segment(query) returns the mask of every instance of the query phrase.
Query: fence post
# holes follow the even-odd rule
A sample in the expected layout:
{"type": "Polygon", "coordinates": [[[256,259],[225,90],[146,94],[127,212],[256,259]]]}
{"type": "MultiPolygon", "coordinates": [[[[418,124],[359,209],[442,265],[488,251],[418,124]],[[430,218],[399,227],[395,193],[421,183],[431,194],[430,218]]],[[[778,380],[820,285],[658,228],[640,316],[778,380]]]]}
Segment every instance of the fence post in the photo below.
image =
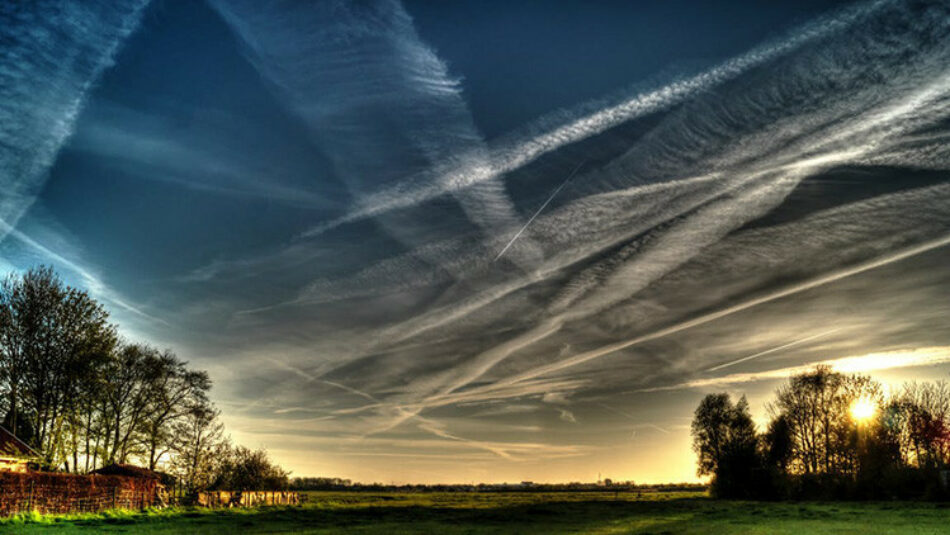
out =
{"type": "Polygon", "coordinates": [[[117,498],[118,486],[116,485],[117,486],[113,486],[112,505],[112,509],[116,509],[117,507],[117,498]]]}
{"type": "Polygon", "coordinates": [[[30,481],[30,487],[28,500],[27,507],[27,512],[31,512],[33,510],[34,490],[35,481],[32,478],[30,481]]]}

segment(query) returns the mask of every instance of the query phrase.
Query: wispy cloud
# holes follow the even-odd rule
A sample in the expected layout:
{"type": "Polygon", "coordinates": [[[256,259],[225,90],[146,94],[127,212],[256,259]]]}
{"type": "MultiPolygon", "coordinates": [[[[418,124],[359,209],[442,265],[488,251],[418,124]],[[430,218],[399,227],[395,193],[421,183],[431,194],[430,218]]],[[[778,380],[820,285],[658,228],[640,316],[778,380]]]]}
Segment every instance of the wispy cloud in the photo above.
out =
{"type": "MultiPolygon", "coordinates": [[[[579,456],[585,454],[585,449],[577,446],[552,445],[540,443],[514,442],[503,442],[476,440],[459,437],[447,431],[445,427],[431,420],[425,419],[419,424],[419,428],[441,438],[466,444],[474,448],[486,450],[502,458],[511,461],[536,460],[549,460],[559,458],[579,456]]],[[[569,411],[564,411],[560,414],[562,420],[573,422],[573,416],[569,411]]]]}
{"type": "Polygon", "coordinates": [[[696,379],[675,385],[648,388],[640,390],[644,392],[692,388],[719,387],[766,380],[782,379],[811,370],[818,365],[829,366],[835,371],[847,374],[864,373],[894,369],[936,365],[950,363],[950,347],[939,346],[897,350],[831,359],[808,364],[756,372],[732,374],[718,377],[696,379]]]}
{"type": "Polygon", "coordinates": [[[0,229],[0,242],[6,236],[32,204],[62,146],[72,133],[78,115],[92,87],[103,71],[112,65],[119,47],[137,27],[148,0],[88,1],[57,6],[41,2],[19,3],[4,10],[0,34],[0,133],[0,219],[5,224],[0,229]]]}
{"type": "MultiPolygon", "coordinates": [[[[212,2],[244,42],[251,62],[271,83],[277,93],[307,126],[310,134],[331,160],[336,173],[346,184],[358,205],[372,205],[382,195],[384,204],[399,204],[409,189],[420,187],[453,194],[470,221],[490,234],[517,223],[514,207],[496,176],[465,184],[454,168],[488,168],[488,152],[463,99],[458,81],[450,76],[446,64],[418,37],[411,18],[398,0],[379,0],[363,5],[337,3],[288,5],[273,3],[262,7],[259,2],[212,2]],[[379,128],[382,121],[395,128],[379,128]]],[[[387,231],[402,242],[415,246],[420,243],[413,230],[416,225],[405,214],[382,221],[387,231]]],[[[530,248],[521,247],[516,258],[529,253],[530,248]]]]}
{"type": "MultiPolygon", "coordinates": [[[[735,166],[729,195],[712,201],[680,219],[670,223],[646,243],[637,243],[630,248],[634,253],[618,262],[573,302],[561,313],[539,322],[532,328],[469,359],[452,369],[452,376],[437,396],[450,393],[471,383],[514,354],[559,332],[567,322],[583,320],[622,302],[691,259],[706,247],[718,242],[746,223],[771,211],[806,177],[832,165],[858,160],[902,133],[933,120],[932,116],[920,113],[929,108],[943,114],[946,104],[943,99],[950,74],[933,70],[928,57],[908,73],[927,81],[922,85],[900,85],[896,96],[884,100],[883,105],[870,107],[856,117],[825,129],[822,134],[765,155],[775,167],[764,167],[757,161],[747,170],[735,166]],[[857,145],[841,149],[842,141],[857,145]]],[[[655,333],[626,342],[613,344],[540,368],[549,374],[655,338],[655,333]]],[[[877,260],[858,270],[820,278],[789,293],[780,292],[770,299],[776,299],[881,265],[877,260]]],[[[663,336],[721,317],[717,314],[708,315],[699,323],[688,322],[658,331],[663,336]]],[[[919,250],[916,254],[946,244],[942,237],[919,250]]],[[[758,304],[755,299],[744,306],[730,307],[733,313],[758,304]]],[[[885,262],[896,261],[907,257],[902,253],[885,262]]],[[[538,377],[530,372],[523,372],[519,376],[538,377]]],[[[868,97],[880,101],[880,96],[870,93],[868,97]]],[[[846,108],[831,110],[837,115],[846,108]]]]}
{"type": "MultiPolygon", "coordinates": [[[[219,9],[248,47],[248,55],[278,96],[331,158],[354,200],[350,212],[256,258],[216,264],[193,277],[226,288],[236,282],[265,288],[229,324],[248,344],[231,357],[245,396],[270,400],[246,411],[264,418],[300,420],[372,445],[385,438],[426,434],[434,442],[511,459],[527,457],[531,447],[506,444],[444,417],[463,413],[486,420],[546,419],[563,432],[589,424],[584,394],[686,382],[701,369],[713,374],[743,363],[759,368],[770,354],[800,362],[872,350],[886,336],[858,340],[861,330],[881,327],[883,319],[856,314],[838,323],[836,301],[895,292],[896,282],[873,284],[907,259],[933,259],[950,243],[950,188],[938,172],[950,167],[939,131],[950,116],[950,52],[942,10],[923,18],[901,1],[854,5],[691,78],[654,89],[579,107],[484,145],[471,124],[457,82],[433,51],[421,43],[401,5],[386,2],[343,6],[338,19],[319,6],[296,17],[274,8],[220,2],[219,9]],[[603,152],[570,177],[577,155],[536,161],[586,139],[603,152]],[[529,194],[528,212],[517,218],[494,193],[476,192],[482,186],[529,194]],[[383,107],[392,108],[399,127],[381,128],[370,119],[383,107]],[[369,217],[378,218],[364,235],[357,225],[324,234],[332,226],[369,217]],[[816,294],[828,294],[822,310],[794,309],[816,294]],[[447,117],[445,131],[430,131],[434,116],[447,117]],[[360,240],[378,234],[388,240],[384,247],[360,240]],[[342,42],[353,43],[352,57],[340,57],[342,42]],[[272,366],[260,366],[261,356],[281,355],[272,366]],[[356,62],[368,66],[363,80],[354,71],[356,62]],[[515,252],[517,262],[492,262],[515,252]],[[638,120],[654,114],[641,130],[638,120]]],[[[618,412],[635,428],[667,433],[674,428],[645,420],[634,407],[618,412]]]]}
{"type": "MultiPolygon", "coordinates": [[[[71,149],[102,161],[111,169],[120,169],[133,178],[170,184],[181,188],[236,198],[281,203],[293,207],[329,210],[332,199],[313,182],[307,187],[301,184],[298,177],[304,170],[254,152],[254,141],[233,133],[253,130],[251,125],[241,124],[241,117],[211,115],[203,119],[192,119],[187,128],[160,113],[147,113],[111,103],[98,102],[89,112],[83,129],[70,145],[71,149]]],[[[285,147],[285,152],[294,153],[291,147],[285,147]]],[[[285,160],[296,160],[283,153],[285,160]]]]}
{"type": "Polygon", "coordinates": [[[79,285],[89,290],[92,295],[150,322],[170,326],[168,322],[146,312],[140,307],[133,304],[105,283],[87,267],[52,250],[20,230],[10,227],[0,220],[0,232],[4,232],[8,239],[12,238],[27,248],[39,257],[41,261],[50,263],[79,278],[79,285]]]}
{"type": "Polygon", "coordinates": [[[498,383],[502,384],[511,384],[555,373],[645,342],[667,336],[714,321],[759,305],[815,288],[873,269],[942,247],[950,245],[950,235],[880,258],[850,268],[842,269],[827,275],[755,298],[645,335],[612,344],[590,351],[578,354],[566,359],[519,374],[498,383]]]}
{"type": "Polygon", "coordinates": [[[487,162],[482,161],[448,170],[444,179],[432,185],[414,188],[403,184],[390,190],[374,194],[363,201],[363,206],[341,218],[316,227],[310,234],[320,233],[342,224],[368,217],[373,217],[390,210],[408,207],[455,190],[488,181],[525,165],[545,154],[603,132],[625,122],[665,109],[712,87],[732,79],[753,68],[773,60],[803,45],[839,31],[877,11],[889,2],[879,1],[859,5],[793,30],[784,38],[768,43],[701,73],[646,92],[638,92],[616,101],[596,101],[581,107],[579,111],[563,111],[526,128],[523,133],[514,134],[494,143],[487,162]]]}
{"type": "Polygon", "coordinates": [[[566,422],[573,423],[577,423],[577,420],[575,416],[572,411],[565,409],[558,409],[559,415],[559,419],[566,422]]]}

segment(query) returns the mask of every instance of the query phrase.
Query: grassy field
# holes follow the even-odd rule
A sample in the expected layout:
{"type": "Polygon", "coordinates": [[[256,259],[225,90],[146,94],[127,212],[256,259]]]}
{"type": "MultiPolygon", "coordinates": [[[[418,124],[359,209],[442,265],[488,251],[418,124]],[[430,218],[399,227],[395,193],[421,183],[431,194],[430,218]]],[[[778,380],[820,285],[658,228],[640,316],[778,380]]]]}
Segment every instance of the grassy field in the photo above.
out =
{"type": "Polygon", "coordinates": [[[187,509],[137,513],[123,512],[82,517],[45,517],[10,519],[0,522],[0,532],[23,534],[58,533],[228,534],[283,533],[330,534],[340,533],[397,535],[406,533],[459,534],[536,533],[547,535],[569,533],[614,534],[780,534],[799,535],[822,534],[950,534],[950,505],[918,503],[770,503],[714,501],[696,494],[559,493],[555,494],[343,493],[310,493],[310,502],[304,507],[214,511],[187,509]]]}

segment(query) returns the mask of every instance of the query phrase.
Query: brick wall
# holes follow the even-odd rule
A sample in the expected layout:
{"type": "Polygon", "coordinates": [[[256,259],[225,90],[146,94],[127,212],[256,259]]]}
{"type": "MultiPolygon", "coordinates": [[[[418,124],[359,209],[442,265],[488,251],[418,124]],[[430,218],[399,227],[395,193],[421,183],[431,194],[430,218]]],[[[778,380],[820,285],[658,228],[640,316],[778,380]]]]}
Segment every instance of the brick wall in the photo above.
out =
{"type": "Polygon", "coordinates": [[[82,475],[36,472],[23,473],[0,472],[0,515],[6,516],[20,512],[36,511],[42,513],[93,512],[116,508],[136,509],[160,505],[163,499],[161,485],[155,480],[120,476],[82,475]]]}

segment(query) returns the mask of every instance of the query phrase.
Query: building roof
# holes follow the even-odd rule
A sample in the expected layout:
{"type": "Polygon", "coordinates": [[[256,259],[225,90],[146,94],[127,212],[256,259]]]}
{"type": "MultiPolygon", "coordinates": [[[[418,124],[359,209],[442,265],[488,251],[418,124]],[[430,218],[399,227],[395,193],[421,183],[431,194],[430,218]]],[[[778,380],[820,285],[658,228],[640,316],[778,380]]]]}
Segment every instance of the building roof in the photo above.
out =
{"type": "Polygon", "coordinates": [[[39,453],[0,424],[0,456],[5,457],[14,457],[26,459],[31,459],[40,457],[39,453]]]}
{"type": "Polygon", "coordinates": [[[148,479],[163,480],[163,474],[146,468],[128,464],[118,463],[114,463],[99,469],[92,471],[93,474],[106,475],[114,475],[123,476],[144,478],[148,479]]]}

